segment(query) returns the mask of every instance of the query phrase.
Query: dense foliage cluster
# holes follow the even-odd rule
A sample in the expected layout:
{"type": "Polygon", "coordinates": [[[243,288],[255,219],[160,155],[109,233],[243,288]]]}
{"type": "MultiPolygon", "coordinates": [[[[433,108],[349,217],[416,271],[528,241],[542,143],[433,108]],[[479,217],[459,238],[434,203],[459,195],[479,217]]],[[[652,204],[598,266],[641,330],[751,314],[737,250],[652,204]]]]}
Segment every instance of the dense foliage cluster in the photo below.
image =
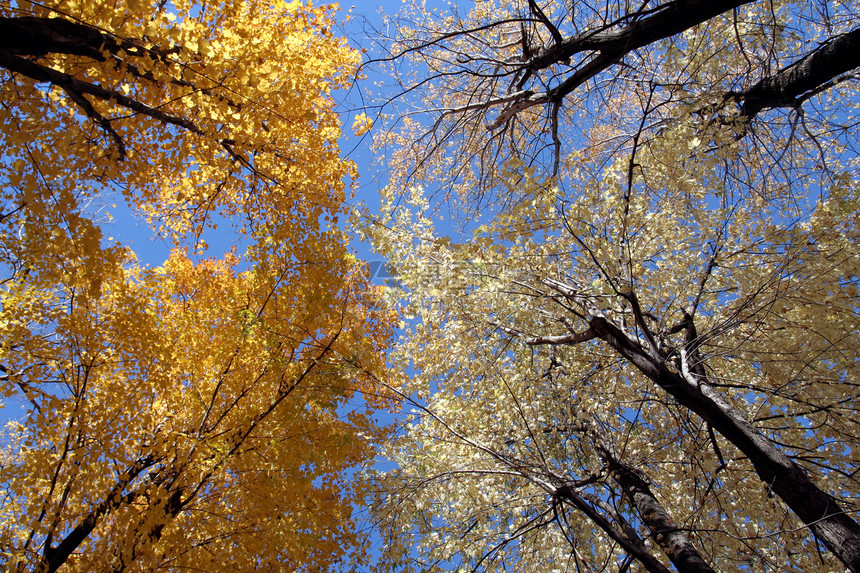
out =
{"type": "Polygon", "coordinates": [[[375,441],[384,436],[367,408],[348,406],[355,391],[376,394],[376,378],[384,380],[383,353],[390,335],[390,319],[336,226],[355,167],[339,155],[340,124],[330,92],[350,83],[358,53],[332,34],[334,8],[251,0],[86,2],[59,0],[47,2],[7,1],[0,3],[0,187],[0,370],[3,395],[25,410],[5,427],[0,465],[0,562],[11,571],[96,570],[322,570],[358,544],[352,505],[362,489],[344,472],[373,455],[375,441]],[[125,202],[176,248],[162,266],[142,266],[109,221],[112,202],[125,202]],[[219,225],[236,239],[236,248],[219,258],[203,258],[207,239],[219,225]]]}
{"type": "Polygon", "coordinates": [[[386,58],[406,102],[391,129],[378,140],[392,173],[387,208],[369,231],[398,271],[408,322],[394,359],[415,369],[405,393],[414,400],[415,419],[388,450],[400,466],[381,477],[385,485],[378,507],[389,515],[388,549],[399,570],[598,571],[815,571],[860,570],[858,379],[858,279],[860,275],[857,114],[860,16],[850,3],[794,1],[546,2],[503,0],[426,12],[417,3],[401,15],[386,58]],[[451,237],[437,216],[453,210],[468,232],[451,237]]]}

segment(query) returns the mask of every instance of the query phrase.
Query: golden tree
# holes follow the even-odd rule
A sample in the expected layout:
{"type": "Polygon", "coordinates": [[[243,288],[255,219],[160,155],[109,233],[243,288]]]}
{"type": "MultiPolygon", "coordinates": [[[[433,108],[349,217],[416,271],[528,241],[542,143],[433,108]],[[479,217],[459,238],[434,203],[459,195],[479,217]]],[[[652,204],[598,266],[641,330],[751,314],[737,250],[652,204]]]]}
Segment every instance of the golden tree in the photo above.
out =
{"type": "Polygon", "coordinates": [[[338,155],[339,124],[330,91],[347,85],[357,62],[357,54],[331,32],[335,6],[243,0],[216,2],[68,2],[0,2],[0,127],[3,143],[0,179],[2,183],[0,365],[3,393],[26,404],[25,415],[8,423],[0,472],[0,549],[5,568],[18,571],[200,569],[324,570],[359,543],[350,517],[359,488],[343,472],[369,457],[382,431],[372,420],[373,399],[355,407],[355,392],[373,395],[390,331],[390,319],[336,226],[354,167],[338,155]],[[103,234],[106,204],[119,194],[176,248],[161,267],[141,267],[130,249],[103,234]],[[220,259],[202,258],[206,237],[219,225],[229,228],[240,245],[220,259]]]}

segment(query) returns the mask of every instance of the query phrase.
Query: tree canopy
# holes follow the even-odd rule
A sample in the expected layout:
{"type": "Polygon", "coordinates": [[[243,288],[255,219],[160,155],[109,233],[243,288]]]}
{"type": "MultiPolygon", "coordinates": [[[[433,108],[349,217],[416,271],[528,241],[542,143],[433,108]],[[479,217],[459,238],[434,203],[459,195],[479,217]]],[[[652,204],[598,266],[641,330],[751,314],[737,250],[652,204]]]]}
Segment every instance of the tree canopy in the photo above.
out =
{"type": "Polygon", "coordinates": [[[318,571],[326,569],[359,543],[352,519],[353,504],[362,491],[347,470],[374,454],[374,444],[385,436],[372,417],[392,320],[337,226],[354,166],[339,156],[340,125],[330,93],[352,81],[358,54],[332,33],[335,6],[249,0],[80,2],[0,2],[0,183],[3,193],[0,209],[0,385],[4,396],[24,404],[25,412],[5,426],[0,464],[0,559],[8,570],[263,570],[318,571]],[[176,247],[162,266],[143,266],[123,241],[122,229],[109,231],[111,202],[124,201],[176,247]],[[206,256],[206,240],[218,226],[231,228],[237,247],[220,257],[206,256]],[[371,396],[358,407],[352,397],[358,392],[371,396]]]}
{"type": "Polygon", "coordinates": [[[399,16],[382,65],[391,65],[403,97],[388,102],[392,123],[377,141],[393,175],[383,216],[367,228],[398,273],[408,322],[394,359],[415,369],[402,397],[412,401],[416,416],[388,450],[400,467],[380,476],[384,489],[377,507],[387,517],[389,562],[398,570],[568,571],[646,570],[860,571],[858,420],[858,194],[857,6],[834,2],[546,2],[510,0],[425,11],[416,3],[399,16]],[[439,229],[439,204],[446,198],[469,232],[453,238],[439,229]]]}

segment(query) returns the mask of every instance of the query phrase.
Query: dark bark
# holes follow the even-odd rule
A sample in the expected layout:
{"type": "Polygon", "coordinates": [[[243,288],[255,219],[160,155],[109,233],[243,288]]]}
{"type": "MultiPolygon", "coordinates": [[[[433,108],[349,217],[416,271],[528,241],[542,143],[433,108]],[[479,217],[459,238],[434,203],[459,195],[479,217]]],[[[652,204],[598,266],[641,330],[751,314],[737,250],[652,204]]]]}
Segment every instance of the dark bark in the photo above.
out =
{"type": "MultiPolygon", "coordinates": [[[[178,47],[165,50],[155,47],[144,48],[135,41],[115,37],[91,27],[59,18],[22,17],[18,18],[0,18],[0,66],[36,82],[49,83],[61,88],[66,94],[89,119],[101,127],[113,141],[120,159],[126,156],[125,142],[113,127],[111,118],[104,117],[96,109],[91,100],[98,100],[115,103],[137,114],[148,117],[163,124],[176,126],[197,135],[205,135],[203,129],[193,121],[162,110],[160,105],[152,106],[109,87],[86,81],[40,62],[40,58],[49,54],[76,55],[103,63],[110,57],[136,80],[141,80],[159,85],[164,83],[202,93],[223,101],[238,111],[242,106],[210,88],[199,86],[178,77],[160,80],[134,63],[134,58],[172,63],[171,56],[179,51],[178,47]]],[[[257,175],[268,178],[255,170],[251,162],[235,150],[236,140],[225,137],[218,142],[229,156],[257,175]]]]}
{"type": "Polygon", "coordinates": [[[165,527],[174,520],[189,502],[190,498],[183,499],[183,491],[180,487],[175,489],[175,475],[166,488],[174,490],[169,497],[160,507],[163,512],[163,518],[154,523],[145,515],[143,521],[150,524],[150,530],[145,534],[139,534],[129,555],[125,558],[120,548],[117,548],[118,558],[116,564],[112,566],[112,573],[119,573],[127,570],[135,561],[139,557],[141,549],[148,545],[153,545],[159,541],[165,527]]]}
{"type": "Polygon", "coordinates": [[[644,568],[651,573],[670,573],[668,569],[657,559],[652,555],[638,537],[629,536],[617,530],[608,519],[590,505],[571,487],[567,486],[557,489],[556,496],[560,499],[566,501],[584,513],[588,518],[605,532],[625,550],[628,554],[641,563],[644,568]]]}
{"type": "Polygon", "coordinates": [[[100,61],[105,61],[103,50],[114,52],[120,50],[120,44],[114,37],[107,35],[92,27],[70,21],[63,18],[47,18],[26,16],[16,18],[0,17],[0,48],[17,55],[34,56],[43,56],[49,53],[59,53],[84,56],[100,61]]]}
{"type": "MultiPolygon", "coordinates": [[[[201,130],[190,121],[163,112],[114,90],[80,79],[37,61],[46,54],[62,54],[79,56],[102,62],[107,59],[106,55],[118,55],[122,52],[138,55],[143,52],[148,59],[163,59],[164,54],[156,50],[144,50],[129,41],[119,40],[92,27],[60,18],[22,17],[18,18],[0,18],[0,66],[37,82],[46,82],[60,87],[87,117],[102,128],[113,141],[120,159],[126,157],[126,147],[124,141],[111,124],[111,120],[99,114],[87,96],[100,100],[115,102],[130,110],[152,118],[164,123],[175,125],[199,134],[201,130]]],[[[130,69],[137,69],[131,64],[130,69]]]]}
{"type": "MultiPolygon", "coordinates": [[[[566,38],[543,49],[523,63],[522,68],[527,71],[519,83],[520,87],[535,72],[569,60],[572,56],[586,52],[594,52],[560,83],[542,92],[526,90],[509,102],[487,129],[497,129],[520,112],[533,106],[560,102],[568,95],[633,51],[663,39],[668,38],[754,0],[724,0],[717,2],[702,0],[679,0],[664,4],[638,19],[634,13],[629,16],[630,22],[619,29],[606,29],[585,32],[566,38]]],[[[796,107],[811,96],[837,83],[840,76],[860,67],[860,28],[832,39],[774,75],[764,78],[745,91],[728,93],[725,97],[742,101],[741,115],[750,120],[764,109],[779,107],[796,107]]]]}
{"type": "Polygon", "coordinates": [[[680,573],[714,573],[714,571],[701,555],[683,530],[677,526],[665,508],[652,492],[646,480],[633,468],[622,461],[616,454],[610,442],[594,423],[593,429],[598,452],[611,471],[613,476],[637,511],[640,518],[649,530],[651,535],[680,573]]]}
{"type": "MultiPolygon", "coordinates": [[[[118,39],[85,25],[58,18],[21,17],[17,18],[0,18],[0,67],[36,82],[52,84],[62,89],[66,94],[89,119],[101,127],[113,141],[120,159],[126,156],[125,142],[112,125],[112,119],[102,116],[91,102],[97,100],[115,103],[131,111],[167,125],[174,125],[197,135],[203,135],[204,131],[191,120],[166,112],[111,88],[84,80],[40,62],[40,58],[49,54],[76,55],[100,62],[107,61],[106,54],[121,59],[124,67],[134,78],[157,84],[162,83],[149,72],[143,71],[130,60],[129,55],[150,60],[168,61],[171,51],[154,48],[144,49],[131,40],[118,39]]],[[[234,150],[235,141],[226,137],[218,142],[233,159],[253,170],[248,160],[234,150]]],[[[171,84],[212,95],[211,91],[178,78],[166,80],[171,84]]],[[[230,100],[215,94],[236,109],[242,108],[230,100]]]]}
{"type": "Polygon", "coordinates": [[[860,67],[860,27],[836,37],[774,75],[764,78],[747,90],[731,95],[743,101],[740,114],[750,120],[764,109],[779,107],[797,107],[804,101],[835,82],[841,75],[860,67]]]}
{"type": "Polygon", "coordinates": [[[558,85],[540,93],[526,90],[503,110],[492,124],[488,125],[488,129],[496,129],[520,112],[533,106],[559,102],[586,82],[607,69],[631,52],[657,41],[673,36],[731,10],[755,0],[675,0],[648,12],[642,19],[637,19],[638,13],[629,15],[630,22],[619,29],[602,29],[594,31],[587,31],[565,39],[542,50],[522,65],[528,71],[519,85],[524,85],[526,79],[534,72],[568,60],[574,55],[585,52],[596,52],[591,58],[587,58],[574,72],[558,85]]]}
{"type": "Polygon", "coordinates": [[[713,569],[705,562],[684,531],[676,525],[664,507],[654,495],[646,481],[639,476],[633,469],[621,463],[617,462],[611,465],[616,479],[627,494],[643,522],[648,528],[652,536],[680,573],[714,573],[713,569]]]}
{"type": "Polygon", "coordinates": [[[630,22],[619,29],[603,29],[595,31],[587,31],[568,38],[543,50],[527,63],[528,68],[541,69],[565,60],[578,53],[589,51],[595,51],[607,54],[623,55],[659,40],[673,36],[742,5],[754,2],[754,0],[677,0],[668,2],[650,11],[640,19],[638,13],[631,14],[628,18],[630,22]]]}
{"type": "Polygon", "coordinates": [[[55,547],[45,546],[43,559],[38,570],[50,573],[55,572],[93,531],[102,517],[123,504],[132,500],[128,497],[135,494],[123,494],[124,490],[145,470],[149,468],[154,462],[153,457],[146,457],[139,460],[123,474],[103,501],[90,511],[72,531],[55,547]]]}
{"type": "Polygon", "coordinates": [[[676,400],[681,405],[694,412],[735,446],[749,459],[761,481],[791,509],[826,547],[854,573],[860,573],[860,525],[850,517],[834,498],[819,488],[808,474],[744,417],[709,383],[702,358],[699,352],[699,340],[692,317],[685,312],[682,323],[671,330],[685,333],[685,345],[680,351],[679,373],[670,369],[663,357],[653,357],[636,339],[632,339],[623,330],[607,319],[593,302],[579,293],[576,289],[556,280],[548,279],[543,282],[587,314],[590,332],[603,341],[676,400]]]}
{"type": "Polygon", "coordinates": [[[70,75],[13,54],[4,50],[0,50],[0,66],[28,77],[37,82],[48,82],[58,86],[69,92],[82,95],[86,94],[101,100],[114,102],[130,110],[149,117],[161,122],[178,126],[197,134],[201,134],[202,130],[189,120],[171,115],[150,106],[111,89],[76,78],[70,75]]]}
{"type": "Polygon", "coordinates": [[[0,48],[13,54],[33,58],[39,58],[51,53],[82,56],[97,61],[104,61],[109,57],[123,58],[128,55],[169,62],[169,57],[179,52],[179,48],[164,49],[154,46],[147,46],[141,41],[122,37],[102,31],[89,25],[59,17],[53,18],[30,16],[23,16],[14,18],[0,17],[0,48]]]}
{"type": "Polygon", "coordinates": [[[589,326],[596,334],[649,378],[677,400],[681,404],[697,414],[746,455],[753,465],[759,477],[813,532],[852,572],[860,573],[860,525],[850,518],[834,499],[815,485],[807,473],[784,454],[765,436],[739,414],[706,380],[700,379],[694,383],[668,368],[666,364],[652,357],[639,345],[630,339],[616,326],[601,316],[593,316],[589,326]]]}

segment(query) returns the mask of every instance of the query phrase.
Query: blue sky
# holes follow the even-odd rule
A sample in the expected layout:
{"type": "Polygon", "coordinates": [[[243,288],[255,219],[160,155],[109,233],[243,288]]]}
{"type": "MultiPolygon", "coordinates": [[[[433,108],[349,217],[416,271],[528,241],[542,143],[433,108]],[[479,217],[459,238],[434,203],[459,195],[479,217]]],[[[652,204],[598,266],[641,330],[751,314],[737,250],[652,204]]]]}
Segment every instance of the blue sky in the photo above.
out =
{"type": "MultiPolygon", "coordinates": [[[[368,78],[357,83],[349,92],[335,92],[334,96],[338,103],[343,125],[343,135],[341,139],[341,153],[356,163],[359,171],[359,178],[355,185],[356,196],[350,201],[351,205],[363,204],[375,211],[379,205],[379,191],[385,184],[384,173],[378,164],[371,148],[373,131],[359,137],[354,136],[350,127],[355,116],[364,111],[364,105],[370,102],[368,91],[375,91],[372,98],[380,95],[373,84],[382,78],[368,70],[368,78]]],[[[112,237],[131,247],[142,263],[154,266],[159,265],[167,258],[171,245],[156,236],[142,218],[126,205],[122,195],[104,195],[98,209],[110,214],[112,221],[106,223],[103,228],[105,239],[112,237]]],[[[341,33],[346,36],[353,47],[369,49],[365,59],[373,56],[371,43],[366,39],[366,30],[381,26],[385,15],[394,15],[403,3],[398,0],[385,0],[377,2],[353,6],[342,4],[339,19],[342,23],[341,33]]],[[[207,232],[208,254],[219,258],[239,239],[228,231],[229,225],[222,225],[217,232],[207,232]]],[[[360,257],[370,262],[373,272],[385,268],[382,260],[371,251],[370,247],[355,239],[353,246],[360,257]]],[[[375,116],[376,111],[367,111],[368,115],[375,116]]]]}

